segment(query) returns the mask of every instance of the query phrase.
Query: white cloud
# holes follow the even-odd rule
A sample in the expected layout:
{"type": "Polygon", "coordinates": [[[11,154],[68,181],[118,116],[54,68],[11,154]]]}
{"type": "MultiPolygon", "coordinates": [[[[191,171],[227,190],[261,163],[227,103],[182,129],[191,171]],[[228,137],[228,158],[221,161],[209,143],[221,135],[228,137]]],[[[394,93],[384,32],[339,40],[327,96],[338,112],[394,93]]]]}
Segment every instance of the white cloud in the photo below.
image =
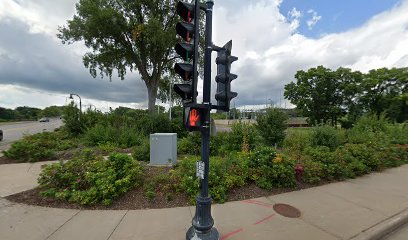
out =
{"type": "MultiPolygon", "coordinates": [[[[73,100],[69,99],[69,94],[52,93],[45,91],[37,90],[29,88],[17,86],[0,84],[0,102],[2,107],[13,109],[19,106],[27,106],[40,108],[44,108],[51,105],[62,106],[68,104],[73,100]],[[27,101],[27,96],[29,96],[29,101],[27,101]]],[[[103,101],[91,99],[82,96],[82,109],[85,110],[91,106],[96,109],[104,112],[108,112],[110,108],[114,109],[120,106],[128,107],[133,108],[146,108],[147,103],[127,103],[115,102],[103,101]]],[[[74,101],[78,106],[79,104],[78,98],[74,97],[74,101]]]]}
{"type": "Polygon", "coordinates": [[[307,25],[309,29],[309,30],[313,30],[312,29],[317,23],[317,22],[321,20],[322,16],[319,16],[315,10],[311,9],[307,11],[309,12],[308,13],[312,15],[312,18],[311,19],[307,21],[307,25]]]}
{"type": "MultiPolygon", "coordinates": [[[[297,70],[323,65],[334,69],[341,66],[363,71],[383,67],[408,67],[408,0],[406,0],[392,9],[377,15],[360,27],[340,33],[326,35],[317,39],[310,39],[296,32],[298,27],[296,21],[303,17],[301,12],[293,8],[286,18],[280,13],[279,8],[282,0],[256,0],[251,1],[237,1],[233,9],[217,2],[214,8],[214,43],[221,46],[233,38],[233,54],[240,59],[232,65],[232,72],[238,74],[238,79],[234,80],[232,88],[240,94],[235,100],[237,106],[244,105],[265,104],[265,98],[276,102],[280,101],[284,85],[292,81],[297,70]]],[[[47,0],[21,0],[17,1],[9,0],[0,0],[0,23],[14,19],[19,19],[29,26],[29,30],[32,36],[43,35],[55,42],[55,46],[44,40],[43,46],[37,46],[41,53],[34,64],[25,66],[36,66],[35,70],[40,69],[42,59],[51,56],[60,56],[60,60],[51,62],[48,71],[52,71],[55,66],[61,69],[67,69],[66,63],[77,63],[68,65],[74,73],[85,71],[80,62],[83,50],[78,50],[77,46],[63,46],[55,36],[57,25],[63,25],[74,13],[74,5],[78,0],[51,1],[47,0]]],[[[0,106],[11,106],[26,105],[44,107],[44,106],[65,104],[66,94],[44,92],[37,94],[34,85],[24,89],[0,82],[0,106]]],[[[34,43],[28,44],[22,39],[15,38],[13,41],[25,47],[21,50],[14,50],[7,45],[0,45],[0,61],[14,62],[28,61],[21,55],[34,43]]],[[[143,90],[136,86],[136,81],[127,81],[122,82],[142,91],[134,101],[141,102],[122,104],[128,106],[146,106],[143,90]]],[[[119,81],[114,81],[111,86],[104,85],[106,95],[123,95],[119,81]]],[[[117,106],[122,103],[117,103],[89,100],[94,105],[103,107],[104,105],[117,106]]],[[[321,19],[315,11],[311,13],[311,28],[321,19]]],[[[90,82],[97,80],[83,78],[88,87],[81,88],[82,84],[77,88],[85,91],[91,91],[90,82]]],[[[30,51],[28,55],[33,56],[38,51],[30,51]]],[[[213,79],[216,68],[213,64],[213,79]]],[[[10,32],[0,32],[4,36],[10,32]]],[[[34,74],[29,72],[24,75],[34,74]]],[[[35,44],[41,44],[40,40],[35,44]]],[[[228,3],[235,3],[235,0],[228,3]]]]}
{"type": "MultiPolygon", "coordinates": [[[[341,33],[329,34],[314,40],[293,32],[293,27],[288,19],[279,14],[279,6],[273,1],[262,1],[257,3],[249,3],[239,11],[228,13],[229,19],[222,18],[225,14],[226,9],[215,9],[217,32],[216,43],[230,39],[234,41],[233,54],[239,56],[239,61],[233,64],[232,71],[240,76],[232,84],[233,91],[238,91],[237,104],[265,104],[265,98],[272,98],[275,102],[279,100],[284,85],[294,80],[294,76],[297,70],[306,69],[320,65],[335,69],[341,66],[365,72],[371,69],[386,67],[406,67],[408,63],[408,7],[408,0],[399,5],[374,17],[361,26],[341,33]]],[[[310,11],[315,18],[313,25],[320,19],[315,11],[310,11]]],[[[295,10],[288,16],[300,16],[295,10]]]]}
{"type": "Polygon", "coordinates": [[[50,36],[54,37],[57,32],[57,25],[63,25],[68,18],[72,17],[75,7],[75,3],[80,0],[48,1],[50,0],[38,0],[34,1],[30,0],[21,0],[17,1],[11,0],[2,0],[0,3],[0,20],[7,18],[13,18],[18,19],[30,26],[30,33],[44,33],[50,36]]]}
{"type": "Polygon", "coordinates": [[[298,29],[300,24],[300,20],[302,16],[302,15],[301,11],[298,11],[295,7],[290,11],[289,10],[288,15],[290,19],[290,28],[294,31],[298,29]]]}

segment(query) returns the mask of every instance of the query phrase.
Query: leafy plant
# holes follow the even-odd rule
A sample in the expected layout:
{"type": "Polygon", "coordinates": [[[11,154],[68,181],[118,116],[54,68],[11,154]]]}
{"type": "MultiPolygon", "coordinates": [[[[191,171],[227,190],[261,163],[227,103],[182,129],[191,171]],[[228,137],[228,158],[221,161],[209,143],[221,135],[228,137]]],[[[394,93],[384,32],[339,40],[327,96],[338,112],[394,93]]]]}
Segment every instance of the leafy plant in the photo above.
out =
{"type": "Polygon", "coordinates": [[[133,150],[132,154],[133,158],[139,161],[143,161],[148,162],[150,159],[150,142],[148,138],[145,138],[142,143],[141,145],[137,146],[134,147],[133,150]]]}
{"type": "Polygon", "coordinates": [[[262,114],[257,117],[257,122],[256,127],[261,135],[269,145],[280,144],[283,140],[285,136],[285,131],[287,127],[286,120],[287,122],[288,117],[285,113],[277,109],[273,108],[268,108],[265,114],[262,114]]]}
{"type": "Polygon", "coordinates": [[[324,146],[328,147],[332,150],[335,150],[338,145],[339,147],[340,141],[337,131],[333,127],[327,126],[320,126],[318,127],[314,127],[312,131],[311,136],[312,145],[317,146],[324,146]]]}
{"type": "Polygon", "coordinates": [[[242,122],[237,122],[239,123],[234,123],[231,127],[231,132],[227,134],[226,138],[225,143],[224,151],[235,151],[250,150],[254,149],[256,144],[257,138],[257,134],[256,130],[254,126],[248,123],[242,122]]]}
{"type": "Polygon", "coordinates": [[[90,205],[98,203],[102,203],[106,205],[110,205],[114,199],[133,188],[140,186],[142,182],[143,170],[140,164],[127,155],[115,153],[111,154],[106,161],[101,157],[95,156],[93,152],[89,150],[84,150],[82,155],[66,162],[61,162],[46,166],[39,175],[38,182],[42,190],[41,193],[44,196],[77,203],[84,205],[90,205]]]}
{"type": "Polygon", "coordinates": [[[47,160],[51,160],[55,159],[58,151],[60,151],[76,147],[77,143],[72,139],[67,138],[67,135],[62,130],[57,132],[45,132],[32,135],[28,135],[24,137],[20,140],[13,143],[9,150],[4,151],[4,155],[10,158],[18,160],[24,162],[33,162],[47,160]]]}
{"type": "MultiPolygon", "coordinates": [[[[247,183],[248,175],[248,169],[247,165],[248,161],[246,154],[234,154],[227,158],[214,157],[210,159],[209,182],[209,188],[210,194],[215,201],[220,202],[226,201],[228,191],[233,188],[245,185],[247,183]]],[[[191,199],[193,202],[199,190],[199,180],[196,176],[196,165],[197,157],[188,157],[181,161],[171,174],[171,180],[174,184],[174,187],[177,191],[186,193],[191,199]]]]}
{"type": "Polygon", "coordinates": [[[311,135],[310,131],[300,131],[293,129],[292,131],[288,131],[288,132],[283,142],[283,146],[285,150],[286,153],[295,155],[295,157],[300,158],[305,148],[310,147],[312,143],[311,139],[311,135]]]}
{"type": "Polygon", "coordinates": [[[255,181],[256,185],[262,188],[268,189],[272,189],[274,187],[292,187],[296,185],[295,174],[295,165],[294,161],[286,158],[281,154],[276,153],[276,150],[270,147],[261,147],[257,149],[251,154],[249,162],[250,174],[250,178],[255,181]]]}

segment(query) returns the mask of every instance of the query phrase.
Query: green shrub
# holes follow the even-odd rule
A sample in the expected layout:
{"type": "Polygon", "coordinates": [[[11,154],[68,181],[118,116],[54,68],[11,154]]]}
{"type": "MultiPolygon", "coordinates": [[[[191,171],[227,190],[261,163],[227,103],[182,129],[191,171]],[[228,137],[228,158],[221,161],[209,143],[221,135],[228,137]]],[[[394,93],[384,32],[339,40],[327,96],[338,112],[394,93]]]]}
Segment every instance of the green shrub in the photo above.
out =
{"type": "Polygon", "coordinates": [[[310,161],[319,163],[320,166],[322,166],[322,171],[323,171],[322,175],[319,175],[320,178],[328,180],[339,180],[347,178],[354,176],[354,174],[351,170],[347,168],[347,163],[344,159],[336,157],[336,153],[332,152],[329,147],[325,146],[318,146],[316,147],[309,147],[305,149],[305,154],[310,161]]]}
{"type": "Polygon", "coordinates": [[[41,193],[44,196],[77,203],[84,205],[89,205],[98,203],[102,203],[106,205],[110,205],[114,199],[118,197],[133,188],[141,185],[143,173],[143,169],[139,164],[126,154],[111,154],[106,161],[101,157],[96,157],[91,150],[84,150],[82,156],[73,159],[69,161],[56,163],[45,167],[39,175],[38,182],[42,190],[41,193]]]}
{"type": "Polygon", "coordinates": [[[157,133],[171,133],[173,129],[172,130],[172,125],[167,115],[149,114],[147,115],[142,116],[138,119],[137,119],[134,126],[142,134],[146,136],[149,136],[150,134],[157,133]]]}
{"type": "Polygon", "coordinates": [[[87,145],[92,146],[96,146],[107,143],[111,143],[119,147],[127,148],[141,144],[144,137],[134,128],[126,126],[121,126],[118,128],[113,127],[112,125],[106,124],[97,124],[85,132],[84,137],[83,137],[87,145]]]}
{"type": "Polygon", "coordinates": [[[369,172],[371,170],[375,171],[383,168],[382,164],[379,158],[378,157],[378,150],[375,148],[371,146],[364,144],[346,144],[345,146],[344,144],[344,149],[348,152],[358,161],[362,163],[366,166],[368,167],[368,171],[362,172],[362,174],[369,172]]]}
{"type": "Polygon", "coordinates": [[[363,116],[359,119],[357,121],[353,128],[361,132],[384,132],[387,130],[388,122],[384,115],[380,115],[378,118],[376,115],[372,114],[373,115],[367,115],[363,116]]]}
{"type": "Polygon", "coordinates": [[[55,159],[58,151],[60,151],[76,147],[77,145],[76,141],[72,139],[68,139],[66,134],[62,131],[57,132],[45,132],[26,136],[22,139],[13,143],[8,151],[4,151],[4,155],[10,158],[24,162],[33,162],[47,160],[51,160],[55,159]]]}
{"type": "Polygon", "coordinates": [[[83,122],[81,122],[80,118],[81,112],[80,114],[80,110],[73,102],[64,108],[63,114],[62,116],[65,128],[67,129],[69,133],[75,136],[80,134],[84,132],[84,127],[83,122]]]}
{"type": "Polygon", "coordinates": [[[223,147],[224,151],[245,151],[247,152],[255,148],[257,138],[257,134],[256,130],[254,126],[248,123],[240,122],[236,123],[234,123],[231,127],[231,132],[228,133],[225,142],[224,141],[225,146],[223,147]]]}
{"type": "Polygon", "coordinates": [[[138,132],[135,128],[126,127],[122,127],[124,128],[120,129],[120,133],[117,142],[118,140],[118,143],[119,147],[126,148],[132,147],[133,146],[137,146],[142,144],[145,137],[138,132]]]}
{"type": "Polygon", "coordinates": [[[294,166],[295,166],[294,162],[277,153],[273,148],[269,147],[260,147],[251,154],[249,162],[250,174],[250,178],[255,181],[256,185],[262,188],[268,189],[272,189],[274,187],[292,187],[296,185],[294,166]]]}
{"type": "Polygon", "coordinates": [[[117,148],[116,144],[109,142],[105,142],[107,143],[102,143],[97,146],[97,149],[101,151],[102,151],[103,154],[109,154],[116,151],[117,149],[117,148]]]}
{"type": "Polygon", "coordinates": [[[305,149],[306,148],[311,146],[311,132],[309,131],[301,131],[291,130],[293,131],[288,131],[288,132],[283,142],[283,146],[286,152],[288,152],[296,154],[297,156],[301,154],[305,149]]]}
{"type": "Polygon", "coordinates": [[[362,144],[381,146],[386,146],[397,139],[391,135],[396,134],[395,129],[390,128],[390,125],[382,114],[380,117],[373,115],[367,115],[360,118],[356,123],[352,129],[347,130],[347,140],[349,143],[362,144]]]}
{"type": "Polygon", "coordinates": [[[265,140],[268,144],[272,145],[281,143],[285,136],[285,131],[287,127],[286,120],[287,122],[288,117],[285,113],[277,109],[273,108],[268,108],[265,114],[262,114],[257,117],[257,122],[256,127],[261,135],[265,140]]]}
{"type": "Polygon", "coordinates": [[[313,183],[311,184],[317,183],[321,181],[321,179],[325,177],[325,172],[324,174],[325,168],[324,170],[325,166],[323,163],[317,161],[307,160],[309,159],[302,161],[301,165],[303,169],[302,178],[303,181],[307,183],[313,183]]]}
{"type": "MultiPolygon", "coordinates": [[[[210,160],[209,189],[210,194],[215,201],[220,202],[226,201],[228,191],[233,188],[245,185],[247,183],[248,175],[248,166],[247,168],[248,159],[246,154],[234,154],[227,158],[213,157],[210,160]]],[[[196,176],[196,162],[200,159],[197,157],[189,157],[182,160],[171,174],[171,179],[174,184],[174,186],[177,191],[186,193],[193,202],[199,191],[199,180],[196,176]]]]}
{"type": "MultiPolygon", "coordinates": [[[[233,152],[245,151],[247,152],[254,148],[256,144],[256,140],[257,136],[254,126],[246,123],[234,123],[232,126],[232,132],[219,132],[215,135],[210,137],[210,156],[226,156],[233,152]]],[[[197,156],[201,154],[201,135],[197,132],[189,134],[185,138],[179,139],[178,144],[178,153],[182,154],[195,155],[197,156]]]]}
{"type": "Polygon", "coordinates": [[[193,155],[197,156],[200,155],[201,147],[201,135],[198,133],[190,133],[185,137],[178,140],[178,153],[181,154],[186,154],[193,155]]]}
{"type": "Polygon", "coordinates": [[[406,145],[392,145],[385,148],[382,148],[378,153],[378,157],[384,166],[389,168],[390,167],[397,167],[403,164],[408,164],[408,144],[404,144],[406,145]]]}
{"type": "Polygon", "coordinates": [[[144,139],[141,145],[137,146],[134,147],[133,150],[132,154],[133,158],[139,161],[142,161],[149,162],[150,158],[150,142],[148,138],[144,139]]]}
{"type": "Polygon", "coordinates": [[[187,136],[188,135],[188,131],[187,130],[184,126],[183,123],[183,119],[181,118],[176,118],[171,120],[171,132],[173,133],[177,133],[177,137],[179,138],[183,138],[187,136]]]}
{"type": "Polygon", "coordinates": [[[210,138],[210,155],[215,156],[226,156],[230,154],[230,152],[228,149],[228,140],[230,133],[226,132],[218,132],[218,133],[210,138]]]}
{"type": "Polygon", "coordinates": [[[392,144],[408,144],[408,122],[407,122],[403,124],[389,124],[386,129],[386,133],[389,137],[391,145],[392,144]]]}
{"type": "Polygon", "coordinates": [[[337,130],[332,127],[328,126],[321,126],[313,128],[311,135],[311,139],[313,147],[314,146],[324,146],[328,147],[332,150],[335,150],[338,145],[339,147],[340,141],[339,137],[337,131],[337,130]]]}
{"type": "Polygon", "coordinates": [[[118,136],[117,132],[112,126],[108,126],[100,124],[98,124],[91,128],[85,133],[84,138],[85,142],[90,146],[95,146],[109,142],[112,143],[116,143],[118,138],[118,136]]]}

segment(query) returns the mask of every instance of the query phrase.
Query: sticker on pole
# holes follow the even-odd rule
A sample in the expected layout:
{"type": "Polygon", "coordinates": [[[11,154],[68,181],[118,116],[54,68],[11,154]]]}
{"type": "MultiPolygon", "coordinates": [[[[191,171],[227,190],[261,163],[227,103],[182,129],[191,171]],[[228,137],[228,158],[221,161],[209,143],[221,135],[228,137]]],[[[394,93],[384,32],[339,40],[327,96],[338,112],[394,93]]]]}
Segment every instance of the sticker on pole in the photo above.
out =
{"type": "Polygon", "coordinates": [[[201,161],[197,161],[196,164],[196,176],[201,179],[204,179],[205,163],[201,161]]]}

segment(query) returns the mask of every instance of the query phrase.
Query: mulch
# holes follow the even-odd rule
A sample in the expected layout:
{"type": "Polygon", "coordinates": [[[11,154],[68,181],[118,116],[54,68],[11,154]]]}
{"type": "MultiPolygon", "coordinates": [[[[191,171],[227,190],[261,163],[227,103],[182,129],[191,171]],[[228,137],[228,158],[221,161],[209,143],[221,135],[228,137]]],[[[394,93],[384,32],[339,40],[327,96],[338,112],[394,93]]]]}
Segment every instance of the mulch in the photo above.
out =
{"type": "Polygon", "coordinates": [[[21,161],[18,161],[14,159],[9,158],[5,156],[1,156],[3,157],[0,157],[0,165],[4,164],[8,164],[21,163],[21,161]]]}

